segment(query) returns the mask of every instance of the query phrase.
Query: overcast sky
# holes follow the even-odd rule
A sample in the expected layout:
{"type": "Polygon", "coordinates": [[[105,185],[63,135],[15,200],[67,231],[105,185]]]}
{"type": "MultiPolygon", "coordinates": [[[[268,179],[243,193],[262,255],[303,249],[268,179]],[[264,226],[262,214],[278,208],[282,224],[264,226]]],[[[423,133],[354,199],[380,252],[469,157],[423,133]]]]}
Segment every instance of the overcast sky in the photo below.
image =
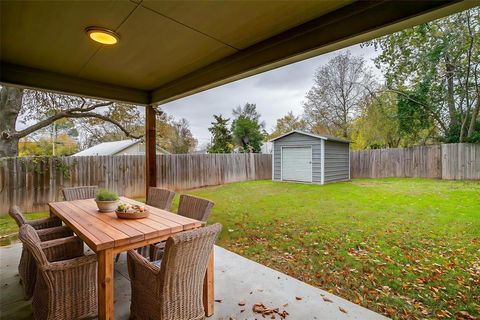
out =
{"type": "Polygon", "coordinates": [[[361,48],[358,44],[351,47],[292,64],[215,88],[184,98],[162,105],[162,109],[176,118],[185,118],[189,121],[192,133],[199,142],[200,148],[210,141],[210,134],[208,128],[213,120],[213,114],[220,114],[231,118],[232,109],[248,102],[256,104],[257,108],[266,124],[266,129],[270,132],[278,119],[291,110],[297,115],[302,114],[302,102],[306,93],[313,84],[313,76],[316,69],[328,62],[329,59],[341,52],[348,50],[354,55],[363,56],[376,75],[381,76],[371,60],[379,54],[371,47],[361,48]]]}

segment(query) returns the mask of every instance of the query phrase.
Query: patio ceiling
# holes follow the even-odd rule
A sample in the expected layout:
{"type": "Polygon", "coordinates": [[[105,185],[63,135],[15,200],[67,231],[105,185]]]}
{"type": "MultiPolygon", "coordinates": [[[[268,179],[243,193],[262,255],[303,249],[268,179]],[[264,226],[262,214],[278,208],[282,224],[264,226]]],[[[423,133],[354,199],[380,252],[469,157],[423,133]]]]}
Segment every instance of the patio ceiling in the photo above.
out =
{"type": "Polygon", "coordinates": [[[188,2],[140,0],[120,1],[38,1],[4,1],[0,2],[1,38],[1,60],[0,79],[2,83],[141,104],[162,103],[277,67],[341,48],[472,7],[476,1],[377,1],[365,2],[345,0],[333,1],[234,1],[188,2]],[[103,46],[95,43],[86,36],[85,28],[90,26],[104,27],[116,31],[120,36],[119,44],[112,46],[103,46]]]}

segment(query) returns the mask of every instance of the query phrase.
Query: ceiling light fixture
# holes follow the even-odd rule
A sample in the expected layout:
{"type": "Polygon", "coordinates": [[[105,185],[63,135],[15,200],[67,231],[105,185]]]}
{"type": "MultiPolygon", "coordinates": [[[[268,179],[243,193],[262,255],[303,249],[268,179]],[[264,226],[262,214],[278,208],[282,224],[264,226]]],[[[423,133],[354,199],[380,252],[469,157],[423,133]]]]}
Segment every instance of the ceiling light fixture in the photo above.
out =
{"type": "Polygon", "coordinates": [[[113,31],[110,30],[105,28],[97,27],[89,27],[85,29],[85,31],[89,37],[93,40],[102,44],[111,45],[118,43],[119,39],[119,35],[113,31]]]}

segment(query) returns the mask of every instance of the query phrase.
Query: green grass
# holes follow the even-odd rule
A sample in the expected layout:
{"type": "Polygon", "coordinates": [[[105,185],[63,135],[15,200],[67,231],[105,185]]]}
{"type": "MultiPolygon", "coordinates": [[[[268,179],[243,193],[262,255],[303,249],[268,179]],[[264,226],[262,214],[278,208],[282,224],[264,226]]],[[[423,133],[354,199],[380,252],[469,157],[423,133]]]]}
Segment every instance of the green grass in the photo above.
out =
{"type": "Polygon", "coordinates": [[[224,224],[218,244],[244,256],[393,318],[411,319],[415,317],[422,319],[462,317],[462,311],[474,316],[480,315],[480,182],[445,181],[420,179],[378,179],[374,180],[359,180],[322,186],[290,183],[273,183],[269,181],[253,181],[197,190],[187,192],[216,202],[210,221],[224,224]]]}
{"type": "MultiPolygon", "coordinates": [[[[420,179],[363,179],[323,186],[265,181],[245,182],[189,191],[188,193],[213,200],[216,204],[209,222],[223,223],[223,229],[218,244],[239,254],[390,317],[401,319],[427,319],[480,317],[480,182],[447,181],[420,179]]],[[[17,232],[13,221],[0,218],[0,233],[17,232]]],[[[36,218],[46,213],[28,217],[36,218]]]]}

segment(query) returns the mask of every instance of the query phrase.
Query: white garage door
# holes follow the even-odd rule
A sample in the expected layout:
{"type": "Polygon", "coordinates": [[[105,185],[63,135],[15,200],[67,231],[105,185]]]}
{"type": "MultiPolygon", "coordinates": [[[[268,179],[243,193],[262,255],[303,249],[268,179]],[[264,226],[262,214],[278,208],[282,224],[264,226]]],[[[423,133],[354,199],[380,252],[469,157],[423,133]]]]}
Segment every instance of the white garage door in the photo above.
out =
{"type": "Polygon", "coordinates": [[[312,182],[312,154],[311,147],[282,147],[282,180],[300,181],[307,182],[312,182]]]}

